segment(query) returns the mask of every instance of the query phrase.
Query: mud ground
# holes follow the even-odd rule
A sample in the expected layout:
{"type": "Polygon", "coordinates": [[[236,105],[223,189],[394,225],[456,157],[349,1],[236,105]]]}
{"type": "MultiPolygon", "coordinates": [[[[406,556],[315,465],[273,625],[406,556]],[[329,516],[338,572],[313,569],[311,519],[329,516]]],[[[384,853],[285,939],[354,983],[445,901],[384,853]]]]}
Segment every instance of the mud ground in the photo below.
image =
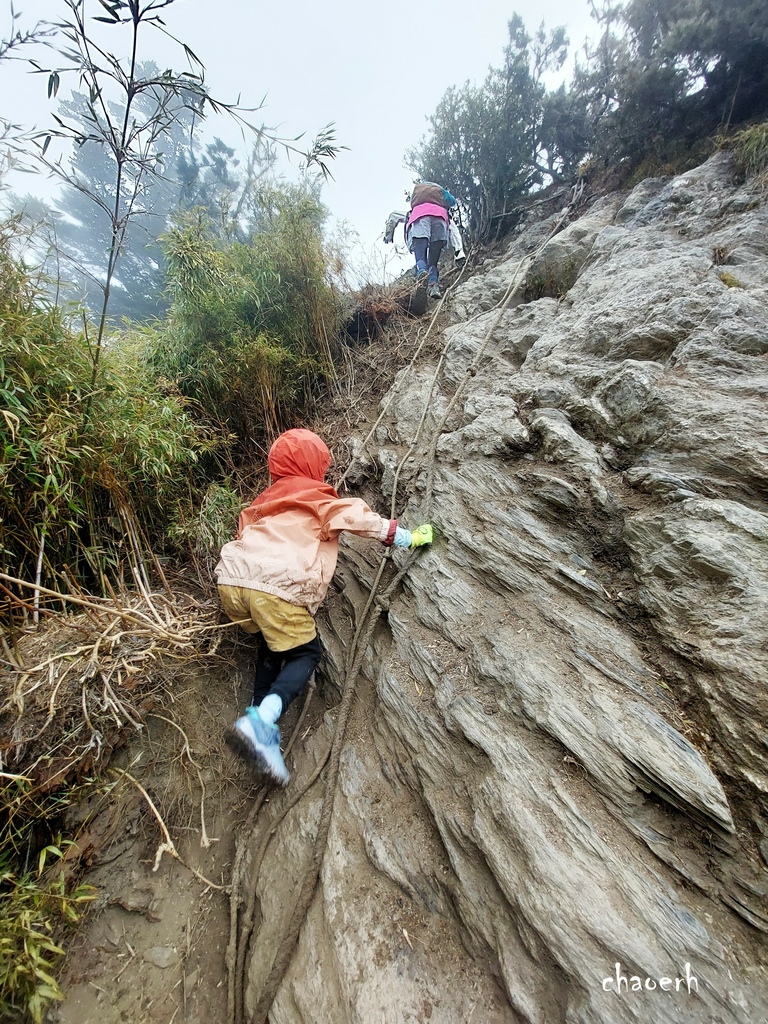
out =
{"type": "MultiPolygon", "coordinates": [[[[261,790],[260,779],[224,745],[223,730],[250,699],[250,664],[247,647],[240,668],[188,679],[183,690],[173,695],[173,704],[148,715],[146,732],[112,760],[108,785],[71,812],[69,824],[78,841],[68,858],[80,880],[94,887],[95,898],[77,929],[65,938],[67,954],[59,980],[65,999],[47,1012],[48,1024],[120,1024],[124,1022],[224,1024],[227,1020],[227,978],[225,957],[230,931],[230,885],[237,832],[261,790]],[[171,837],[179,859],[159,850],[165,837],[148,800],[153,802],[171,837]]],[[[322,700],[315,696],[303,729],[306,739],[320,717],[322,700]]],[[[284,737],[289,734],[301,708],[298,700],[280,722],[284,737]]]]}

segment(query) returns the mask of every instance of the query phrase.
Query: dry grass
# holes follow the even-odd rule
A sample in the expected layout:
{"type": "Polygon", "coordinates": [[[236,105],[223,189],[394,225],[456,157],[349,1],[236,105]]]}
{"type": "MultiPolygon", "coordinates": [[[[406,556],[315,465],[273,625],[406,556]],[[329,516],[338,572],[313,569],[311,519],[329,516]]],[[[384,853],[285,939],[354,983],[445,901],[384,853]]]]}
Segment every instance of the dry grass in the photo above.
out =
{"type": "Polygon", "coordinates": [[[749,126],[729,137],[721,137],[718,141],[719,147],[730,152],[731,164],[737,179],[741,181],[750,181],[754,190],[763,193],[768,189],[768,122],[749,126]]]}
{"type": "MultiPolygon", "coordinates": [[[[369,424],[376,419],[382,400],[390,391],[397,374],[410,363],[432,321],[432,309],[421,317],[414,317],[408,311],[408,300],[413,291],[412,284],[400,282],[388,289],[392,297],[386,300],[395,307],[381,324],[380,329],[371,339],[361,344],[350,344],[343,350],[344,364],[338,368],[333,390],[320,404],[323,411],[310,426],[322,436],[334,454],[334,462],[330,468],[329,481],[335,487],[351,460],[350,436],[363,424],[369,424]]],[[[426,360],[434,357],[444,346],[443,330],[450,322],[450,313],[444,306],[419,357],[426,360]]],[[[441,280],[449,284],[455,273],[442,274],[441,280]]],[[[378,288],[375,295],[381,296],[386,289],[378,288]]]]}
{"type": "MultiPolygon", "coordinates": [[[[44,628],[21,631],[0,665],[0,772],[7,819],[0,830],[0,841],[14,833],[14,819],[24,819],[49,795],[104,770],[111,754],[128,732],[142,730],[146,716],[156,707],[169,703],[165,691],[191,661],[197,665],[218,656],[222,639],[235,628],[232,624],[219,625],[217,603],[211,599],[200,600],[186,594],[148,593],[127,594],[113,600],[59,594],[43,590],[43,607],[49,614],[44,628]]],[[[5,583],[18,587],[20,582],[3,577],[5,583]]]]}
{"type": "MultiPolygon", "coordinates": [[[[91,854],[110,842],[102,820],[118,785],[135,789],[145,813],[147,835],[154,837],[156,867],[165,853],[181,861],[159,803],[169,795],[171,811],[179,793],[190,792],[188,815],[194,814],[204,848],[212,842],[206,830],[206,797],[214,795],[204,779],[205,756],[168,712],[179,695],[179,680],[232,660],[236,625],[220,623],[217,601],[182,591],[157,593],[140,584],[139,591],[103,599],[36,588],[2,574],[0,584],[21,615],[29,610],[30,593],[36,593],[44,622],[17,630],[12,645],[4,638],[0,671],[0,890],[4,909],[0,919],[0,947],[12,951],[17,972],[0,971],[0,1002],[39,1021],[46,1004],[62,996],[51,973],[62,953],[63,927],[79,918],[78,905],[92,896],[77,881],[91,854]],[[173,737],[166,748],[176,750],[173,793],[162,783],[153,793],[129,771],[108,767],[113,751],[141,732],[148,736],[150,724],[158,717],[173,737]],[[33,872],[34,864],[47,853],[57,858],[54,875],[33,872]],[[76,827],[74,842],[60,836],[76,827]],[[86,816],[77,823],[81,801],[86,816]]],[[[204,884],[221,889],[191,865],[186,865],[204,884]]],[[[160,766],[144,763],[145,775],[160,774],[160,766]]],[[[124,816],[115,815],[114,827],[124,824],[124,816]]]]}

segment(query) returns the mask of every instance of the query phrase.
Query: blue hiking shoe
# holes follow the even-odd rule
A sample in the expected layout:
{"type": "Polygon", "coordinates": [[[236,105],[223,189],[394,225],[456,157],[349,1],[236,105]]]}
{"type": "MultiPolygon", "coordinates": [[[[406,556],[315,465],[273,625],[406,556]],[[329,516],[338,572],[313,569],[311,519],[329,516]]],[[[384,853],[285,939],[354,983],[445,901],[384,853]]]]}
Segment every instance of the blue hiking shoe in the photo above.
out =
{"type": "Polygon", "coordinates": [[[245,715],[238,718],[232,727],[225,730],[225,739],[232,749],[251,763],[278,785],[287,786],[290,776],[284,762],[280,748],[280,732],[276,725],[265,723],[260,717],[256,707],[248,707],[245,715]]]}

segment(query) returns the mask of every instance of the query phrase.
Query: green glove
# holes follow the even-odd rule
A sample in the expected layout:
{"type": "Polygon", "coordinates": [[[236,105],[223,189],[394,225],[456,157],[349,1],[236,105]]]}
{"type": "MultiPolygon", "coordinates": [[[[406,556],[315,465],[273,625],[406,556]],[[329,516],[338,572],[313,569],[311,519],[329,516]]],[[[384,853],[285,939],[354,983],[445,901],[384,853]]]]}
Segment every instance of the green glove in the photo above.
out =
{"type": "Polygon", "coordinates": [[[431,524],[423,524],[417,528],[412,532],[411,547],[416,548],[427,544],[431,544],[433,540],[433,528],[431,524]]]}

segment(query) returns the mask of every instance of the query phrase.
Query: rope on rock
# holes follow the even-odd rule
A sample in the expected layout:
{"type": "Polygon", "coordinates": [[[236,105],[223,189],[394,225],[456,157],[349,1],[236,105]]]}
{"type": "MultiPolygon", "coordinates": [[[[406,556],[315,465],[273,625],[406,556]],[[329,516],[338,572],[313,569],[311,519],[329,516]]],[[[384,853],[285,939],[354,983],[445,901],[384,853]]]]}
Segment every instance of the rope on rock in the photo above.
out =
{"type": "MultiPolygon", "coordinates": [[[[225,964],[228,976],[228,1018],[230,1022],[236,1020],[242,1021],[242,1010],[238,1013],[237,1007],[242,1008],[242,998],[237,982],[243,973],[235,970],[238,954],[238,921],[239,909],[242,902],[241,890],[245,856],[256,819],[268,793],[267,787],[262,786],[255,799],[245,823],[242,836],[237,843],[230,890],[230,935],[225,957],[225,964]]],[[[285,753],[287,757],[295,742],[307,713],[315,687],[314,676],[306,694],[300,715],[290,737],[285,753]]],[[[254,901],[250,899],[246,912],[240,923],[242,932],[250,936],[253,925],[254,901]]]]}
{"type": "MultiPolygon", "coordinates": [[[[311,859],[293,912],[252,1016],[252,1024],[265,1024],[276,994],[290,964],[300,931],[313,897],[322,865],[334,806],[341,755],[356,688],[355,683],[370,639],[378,620],[378,612],[369,616],[362,633],[353,661],[346,675],[329,757],[323,802],[311,859]]],[[[408,570],[413,559],[412,553],[378,600],[378,611],[384,610],[390,597],[408,570]]]]}
{"type": "MultiPolygon", "coordinates": [[[[472,250],[470,250],[457,278],[445,291],[436,307],[430,322],[407,367],[408,372],[412,369],[436,323],[446,298],[459,284],[469,264],[472,250]]],[[[376,430],[386,414],[393,399],[393,395],[391,391],[389,396],[385,400],[381,411],[362,443],[364,449],[372,438],[376,430]]],[[[347,478],[349,471],[349,466],[340,479],[338,485],[339,489],[343,486],[347,478]]]]}
{"type": "MultiPolygon", "coordinates": [[[[380,612],[388,608],[391,596],[409,569],[420,548],[409,553],[400,569],[380,596],[378,590],[387,561],[391,560],[391,549],[382,558],[350,647],[337,720],[329,749],[301,790],[282,811],[263,840],[252,866],[252,887],[236,950],[236,956],[230,956],[235,936],[239,883],[244,856],[263,797],[254,805],[246,825],[248,834],[239,847],[233,874],[232,897],[233,909],[227,964],[230,971],[228,1021],[232,1024],[242,1024],[245,1015],[244,996],[245,961],[251,939],[256,898],[256,882],[270,841],[282,821],[310,789],[327,764],[323,802],[309,865],[305,874],[297,901],[251,1018],[251,1024],[266,1024],[273,1001],[289,967],[303,923],[314,895],[324,856],[334,807],[341,756],[356,688],[355,684],[380,612]]],[[[521,258],[480,346],[452,397],[425,453],[428,471],[423,514],[428,518],[431,513],[436,447],[450,413],[469,379],[474,375],[495,330],[513,298],[523,268],[532,264],[551,239],[563,226],[581,196],[574,190],[573,198],[550,233],[531,256],[521,258]]],[[[414,438],[395,471],[392,490],[391,517],[395,515],[399,478],[405,464],[417,449],[438,380],[450,343],[441,352],[414,438]]],[[[450,289],[446,289],[408,366],[412,370],[437,319],[450,289]]],[[[363,442],[365,449],[386,414],[393,398],[391,394],[363,442]]],[[[468,264],[467,260],[452,288],[458,285],[468,264]]],[[[340,478],[339,487],[346,481],[348,470],[340,478]]]]}
{"type": "MultiPolygon", "coordinates": [[[[559,219],[546,238],[531,255],[522,257],[516,267],[502,298],[496,306],[496,313],[464,375],[451,398],[440,421],[436,427],[425,459],[428,473],[423,510],[424,518],[431,517],[435,463],[437,444],[451,412],[468,381],[475,375],[479,364],[501,319],[511,303],[524,272],[532,265],[552,238],[564,225],[581,195],[575,191],[573,200],[562,212],[559,219]]],[[[442,349],[433,375],[417,429],[408,451],[397,467],[393,484],[392,517],[395,513],[397,489],[400,473],[407,460],[416,450],[446,356],[450,347],[450,341],[442,349]]],[[[373,433],[369,432],[366,443],[373,433]]],[[[385,409],[376,424],[380,422],[385,409]]]]}
{"type": "MultiPolygon", "coordinates": [[[[256,894],[255,883],[268,846],[279,825],[314,784],[333,753],[342,727],[341,742],[345,732],[348,713],[342,718],[340,704],[340,712],[329,749],[299,793],[295,795],[283,810],[263,841],[251,866],[251,872],[254,880],[244,914],[238,923],[245,853],[249,846],[257,817],[266,796],[265,788],[257,797],[244,826],[244,837],[238,844],[233,872],[230,896],[230,937],[225,960],[228,973],[228,1021],[232,1024],[242,1024],[244,1017],[244,983],[245,961],[254,925],[256,894]]],[[[368,618],[369,612],[376,597],[382,574],[391,554],[389,550],[382,559],[350,647],[350,655],[354,660],[362,630],[366,628],[366,639],[362,648],[363,654],[377,617],[368,618]]],[[[438,318],[447,294],[459,284],[469,263],[468,259],[455,282],[446,290],[436,308],[429,325],[409,364],[410,369],[422,350],[438,318]]],[[[396,504],[397,479],[403,466],[414,449],[410,449],[398,467],[391,505],[393,518],[396,504]]],[[[356,676],[362,656],[353,675],[347,671],[342,689],[342,696],[353,689],[349,684],[356,676]]],[[[396,577],[387,593],[399,582],[413,559],[413,553],[396,577]]],[[[387,410],[389,402],[363,442],[368,443],[387,410]]],[[[287,757],[298,729],[298,724],[286,751],[287,757]]],[[[339,488],[346,481],[348,469],[340,479],[339,488]]],[[[308,699],[301,714],[300,724],[306,712],[308,699]]],[[[315,882],[322,862],[320,856],[315,882]]],[[[316,849],[311,862],[318,860],[316,849]]]]}
{"type": "MultiPolygon", "coordinates": [[[[282,810],[262,842],[251,865],[252,883],[247,906],[241,922],[240,933],[237,938],[237,896],[245,851],[252,837],[256,816],[266,794],[265,790],[249,816],[246,826],[246,837],[239,846],[235,869],[237,884],[233,878],[230,925],[230,945],[227,952],[227,966],[230,972],[228,1021],[232,1024],[242,1024],[244,1019],[245,961],[250,944],[255,918],[256,884],[266,851],[281,822],[312,787],[330,759],[331,765],[326,782],[326,794],[307,876],[301,890],[297,907],[304,906],[286,959],[281,963],[276,959],[258,1005],[264,1001],[267,990],[271,987],[272,993],[261,1019],[266,1020],[271,1003],[288,966],[302,922],[312,896],[322,862],[336,788],[340,755],[343,744],[357,674],[379,614],[369,614],[377,594],[383,572],[391,553],[387,552],[381,561],[364,610],[350,646],[349,657],[353,660],[346,672],[332,741],[326,753],[302,788],[282,810]],[[331,797],[330,807],[325,811],[329,793],[331,797]],[[324,819],[326,823],[324,835],[320,829],[324,819]],[[310,876],[314,879],[307,895],[310,876]]],[[[412,553],[378,601],[379,611],[386,607],[389,597],[407,571],[416,553],[412,553]]],[[[287,946],[297,911],[295,911],[278,954],[287,946]]],[[[299,730],[297,725],[291,741],[299,730]]]]}

